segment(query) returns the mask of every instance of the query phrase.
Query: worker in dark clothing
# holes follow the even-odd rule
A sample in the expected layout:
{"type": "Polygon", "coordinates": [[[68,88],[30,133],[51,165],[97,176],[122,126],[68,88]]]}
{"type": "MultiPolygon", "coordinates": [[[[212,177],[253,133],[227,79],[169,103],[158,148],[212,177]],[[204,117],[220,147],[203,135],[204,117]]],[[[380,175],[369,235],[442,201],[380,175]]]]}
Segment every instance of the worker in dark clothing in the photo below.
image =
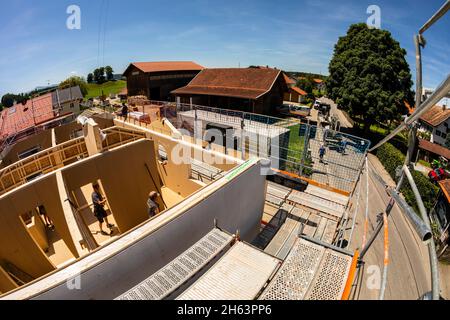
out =
{"type": "Polygon", "coordinates": [[[324,145],[321,145],[320,149],[319,150],[320,163],[324,163],[323,160],[324,156],[326,152],[326,149],[324,145]]]}
{"type": "Polygon", "coordinates": [[[128,111],[128,106],[124,103],[123,102],[121,112],[121,116],[124,117],[124,120],[127,121],[129,110],[128,111]]]}
{"type": "Polygon", "coordinates": [[[53,231],[54,230],[54,226],[52,221],[48,216],[45,207],[42,205],[41,204],[38,208],[39,213],[42,217],[46,226],[47,227],[53,231]]]}
{"type": "Polygon", "coordinates": [[[159,214],[160,210],[159,206],[157,202],[157,198],[160,196],[157,192],[153,191],[151,193],[150,191],[149,197],[147,201],[148,212],[150,219],[158,214],[159,214]]]}
{"type": "Polygon", "coordinates": [[[106,235],[111,235],[112,233],[112,229],[114,225],[109,223],[107,217],[107,213],[105,209],[104,210],[104,206],[106,203],[106,199],[103,199],[103,196],[101,195],[100,188],[98,184],[94,184],[93,187],[94,191],[92,194],[92,201],[94,205],[94,214],[95,216],[98,220],[101,234],[106,235]],[[103,230],[103,223],[106,222],[107,226],[110,230],[109,234],[103,230]]]}

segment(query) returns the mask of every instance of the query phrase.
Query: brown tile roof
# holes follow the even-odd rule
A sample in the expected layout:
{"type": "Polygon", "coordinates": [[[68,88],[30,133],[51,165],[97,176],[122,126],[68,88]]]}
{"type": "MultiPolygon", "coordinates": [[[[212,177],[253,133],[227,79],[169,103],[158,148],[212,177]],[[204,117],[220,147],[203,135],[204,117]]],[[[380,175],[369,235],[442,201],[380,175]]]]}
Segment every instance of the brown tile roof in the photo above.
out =
{"type": "Polygon", "coordinates": [[[437,155],[445,157],[445,158],[450,160],[450,151],[449,149],[423,139],[419,139],[419,148],[423,150],[425,150],[437,155]]]}
{"type": "Polygon", "coordinates": [[[447,199],[448,202],[450,202],[450,179],[446,179],[438,182],[440,187],[444,194],[447,199]]]}
{"type": "Polygon", "coordinates": [[[296,84],[295,80],[294,80],[284,73],[283,72],[283,76],[285,80],[287,85],[292,85],[296,84]]]}
{"type": "Polygon", "coordinates": [[[307,92],[306,92],[301,89],[297,87],[292,87],[291,90],[292,90],[298,93],[298,94],[306,96],[307,94],[307,92]]]}
{"type": "MultiPolygon", "coordinates": [[[[194,62],[190,61],[164,61],[160,62],[136,62],[129,64],[134,66],[142,71],[146,73],[162,72],[169,71],[199,71],[204,69],[204,67],[194,62]]],[[[125,72],[125,73],[129,70],[129,66],[125,72]]]]}
{"type": "Polygon", "coordinates": [[[274,84],[280,75],[281,71],[269,68],[218,68],[216,69],[205,69],[198,74],[187,86],[172,91],[173,94],[183,94],[223,96],[251,99],[257,99],[271,90],[274,84]]]}
{"type": "Polygon", "coordinates": [[[443,107],[436,105],[429,109],[420,119],[430,125],[434,127],[438,126],[443,122],[447,120],[450,116],[450,109],[443,109],[443,107]]]}

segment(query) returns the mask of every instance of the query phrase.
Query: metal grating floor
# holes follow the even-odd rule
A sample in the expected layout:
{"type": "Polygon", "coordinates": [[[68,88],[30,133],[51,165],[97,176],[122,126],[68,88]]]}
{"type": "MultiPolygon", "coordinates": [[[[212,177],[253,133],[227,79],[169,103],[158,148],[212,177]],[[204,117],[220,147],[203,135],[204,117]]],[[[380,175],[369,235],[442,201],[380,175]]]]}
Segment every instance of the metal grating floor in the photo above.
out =
{"type": "Polygon", "coordinates": [[[303,239],[297,239],[296,243],[278,272],[260,297],[261,300],[340,300],[343,292],[352,261],[352,257],[331,250],[303,239]]]}
{"type": "Polygon", "coordinates": [[[186,251],[157,272],[152,275],[127,292],[117,298],[116,300],[161,300],[168,296],[192,277],[231,243],[233,239],[232,236],[217,229],[214,229],[186,251]]]}
{"type": "Polygon", "coordinates": [[[238,242],[213,266],[195,283],[177,298],[177,300],[252,300],[256,298],[281,264],[280,260],[242,242],[238,242]]]}

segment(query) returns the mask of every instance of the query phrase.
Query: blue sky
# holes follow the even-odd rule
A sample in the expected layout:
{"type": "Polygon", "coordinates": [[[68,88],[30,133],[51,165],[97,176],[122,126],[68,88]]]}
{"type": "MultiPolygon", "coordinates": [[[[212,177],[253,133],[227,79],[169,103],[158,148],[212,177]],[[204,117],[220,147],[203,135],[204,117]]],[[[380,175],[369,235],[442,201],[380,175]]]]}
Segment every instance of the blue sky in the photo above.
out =
{"type": "MultiPolygon", "coordinates": [[[[338,37],[344,35],[350,24],[368,20],[367,7],[373,3],[381,8],[382,29],[388,29],[408,52],[408,61],[414,71],[413,33],[446,1],[442,0],[355,1],[311,0],[300,1],[276,0],[184,0],[180,1],[132,0],[56,0],[18,0],[12,1],[0,0],[1,23],[0,28],[0,93],[29,91],[37,86],[56,83],[73,74],[85,76],[99,65],[110,65],[120,74],[131,61],[193,60],[207,67],[233,67],[254,65],[267,65],[287,70],[303,71],[327,74],[328,64],[338,37]],[[70,30],[66,29],[67,7],[74,4],[81,8],[81,30],[70,30]]],[[[450,70],[450,13],[425,34],[428,44],[424,52],[424,86],[436,87],[450,70]]]]}

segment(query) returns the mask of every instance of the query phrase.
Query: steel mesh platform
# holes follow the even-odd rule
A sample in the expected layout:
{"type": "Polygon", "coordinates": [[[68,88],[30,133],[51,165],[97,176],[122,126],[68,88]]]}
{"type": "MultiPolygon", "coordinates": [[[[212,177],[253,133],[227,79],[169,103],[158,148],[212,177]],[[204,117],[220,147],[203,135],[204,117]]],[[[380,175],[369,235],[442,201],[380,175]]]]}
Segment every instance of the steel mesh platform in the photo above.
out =
{"type": "Polygon", "coordinates": [[[163,299],[172,293],[178,288],[185,283],[230,244],[233,240],[232,236],[217,229],[214,229],[186,251],[160,270],[143,281],[127,292],[115,299],[118,300],[159,300],[163,299]]]}
{"type": "Polygon", "coordinates": [[[341,298],[345,285],[352,261],[352,257],[326,248],[303,239],[297,239],[296,243],[278,272],[260,297],[259,300],[337,300],[341,298]]]}

